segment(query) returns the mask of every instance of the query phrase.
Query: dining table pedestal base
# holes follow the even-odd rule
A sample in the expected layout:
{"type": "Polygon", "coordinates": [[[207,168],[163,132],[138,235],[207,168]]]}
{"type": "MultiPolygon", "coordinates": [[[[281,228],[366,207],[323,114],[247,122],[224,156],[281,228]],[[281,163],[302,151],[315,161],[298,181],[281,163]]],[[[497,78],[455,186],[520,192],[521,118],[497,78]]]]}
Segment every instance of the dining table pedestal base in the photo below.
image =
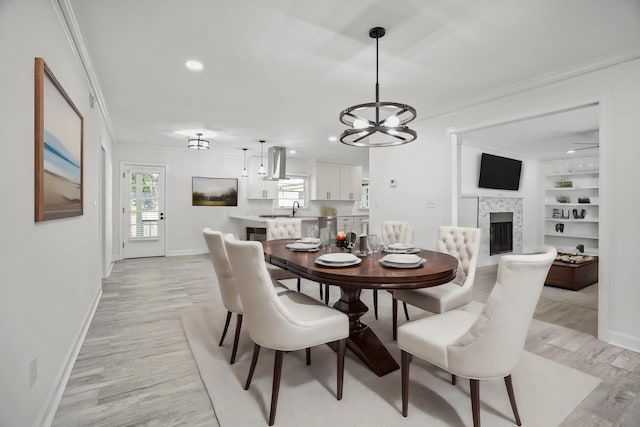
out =
{"type": "Polygon", "coordinates": [[[347,347],[356,355],[375,373],[379,376],[383,376],[398,369],[399,365],[380,340],[368,326],[360,321],[360,317],[368,311],[368,307],[360,300],[361,289],[349,288],[341,287],[341,298],[334,304],[334,308],[348,315],[349,319],[349,336],[347,339],[347,347]]]}

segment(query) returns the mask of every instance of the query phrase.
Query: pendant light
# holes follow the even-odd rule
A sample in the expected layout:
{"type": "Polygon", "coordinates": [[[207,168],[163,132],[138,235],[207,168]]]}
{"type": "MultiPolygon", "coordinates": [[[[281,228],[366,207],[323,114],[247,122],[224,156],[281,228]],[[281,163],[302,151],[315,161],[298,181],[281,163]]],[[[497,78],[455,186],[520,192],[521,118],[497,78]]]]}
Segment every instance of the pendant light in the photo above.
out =
{"type": "Polygon", "coordinates": [[[375,27],[369,30],[369,37],[376,39],[376,69],[375,102],[365,103],[349,107],[340,113],[339,118],[342,123],[350,127],[341,134],[340,141],[345,144],[353,146],[370,147],[380,147],[401,145],[411,142],[416,139],[417,133],[405,125],[416,118],[416,110],[412,106],[395,102],[379,102],[378,66],[378,40],[385,35],[385,29],[381,27],[375,27]]]}
{"type": "Polygon", "coordinates": [[[241,177],[248,177],[248,173],[246,165],[246,160],[247,148],[242,148],[243,152],[244,160],[244,167],[242,172],[241,177]]]}
{"type": "Polygon", "coordinates": [[[260,167],[258,171],[258,175],[266,175],[266,170],[263,163],[263,151],[265,140],[260,140],[261,148],[261,162],[260,167]]]}
{"type": "Polygon", "coordinates": [[[201,138],[203,134],[202,133],[198,133],[196,134],[197,138],[192,138],[188,139],[188,148],[196,150],[208,150],[210,147],[210,142],[207,140],[201,138]]]}

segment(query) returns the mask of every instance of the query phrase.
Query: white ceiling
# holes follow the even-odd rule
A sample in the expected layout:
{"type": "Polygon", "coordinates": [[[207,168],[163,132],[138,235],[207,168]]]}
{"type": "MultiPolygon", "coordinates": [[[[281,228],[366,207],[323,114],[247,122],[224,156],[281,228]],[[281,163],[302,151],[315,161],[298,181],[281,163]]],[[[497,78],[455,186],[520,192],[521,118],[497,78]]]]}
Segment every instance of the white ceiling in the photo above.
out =
{"type": "Polygon", "coordinates": [[[546,160],[575,157],[598,156],[600,151],[594,147],[599,144],[599,106],[593,105],[566,111],[506,123],[459,134],[459,140],[464,144],[485,148],[493,148],[504,152],[511,153],[534,159],[546,160]],[[575,150],[575,153],[567,153],[568,150],[575,150]]]}
{"type": "Polygon", "coordinates": [[[176,129],[203,128],[214,130],[213,150],[238,150],[249,146],[251,155],[260,153],[258,139],[266,139],[268,144],[295,148],[299,156],[368,163],[368,150],[327,141],[329,136],[338,136],[343,129],[337,118],[340,111],[349,106],[374,100],[375,66],[375,41],[367,36],[371,26],[384,26],[388,33],[380,41],[380,100],[406,103],[415,107],[420,121],[464,104],[532,81],[640,54],[640,0],[486,0],[478,1],[456,0],[231,0],[70,0],[101,89],[117,144],[147,144],[151,146],[186,147],[186,139],[172,134],[176,129]],[[195,74],[184,67],[186,59],[197,59],[204,64],[204,71],[195,74]]]}

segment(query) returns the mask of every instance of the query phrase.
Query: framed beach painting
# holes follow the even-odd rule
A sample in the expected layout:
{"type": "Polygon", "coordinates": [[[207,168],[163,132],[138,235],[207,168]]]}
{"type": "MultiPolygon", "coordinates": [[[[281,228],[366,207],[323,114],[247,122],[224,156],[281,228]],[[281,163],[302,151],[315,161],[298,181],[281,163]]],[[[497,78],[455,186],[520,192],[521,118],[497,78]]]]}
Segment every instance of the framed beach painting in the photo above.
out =
{"type": "Polygon", "coordinates": [[[198,177],[192,177],[192,206],[238,206],[238,180],[234,178],[220,178],[198,177]]]}
{"type": "Polygon", "coordinates": [[[61,85],[42,58],[35,58],[35,109],[34,113],[35,143],[35,222],[83,215],[83,174],[82,167],[83,145],[83,117],[61,85]]]}

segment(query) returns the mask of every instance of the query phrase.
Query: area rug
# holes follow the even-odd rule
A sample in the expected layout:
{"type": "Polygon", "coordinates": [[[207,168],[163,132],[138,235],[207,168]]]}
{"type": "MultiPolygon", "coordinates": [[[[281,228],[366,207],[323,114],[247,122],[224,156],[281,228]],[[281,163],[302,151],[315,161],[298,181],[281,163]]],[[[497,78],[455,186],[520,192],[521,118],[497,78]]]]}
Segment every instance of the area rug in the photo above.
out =
{"type": "MultiPolygon", "coordinates": [[[[410,370],[410,391],[408,417],[403,419],[401,412],[401,379],[399,370],[379,378],[348,350],[345,362],[344,395],[340,402],[335,399],[336,383],[336,355],[327,345],[312,348],[312,364],[306,367],[304,351],[285,354],[276,420],[276,426],[472,426],[472,420],[468,380],[459,379],[457,386],[451,385],[449,374],[417,358],[413,359],[410,370]]],[[[245,326],[241,334],[236,363],[229,365],[235,323],[231,324],[223,347],[218,346],[226,312],[220,303],[209,308],[184,312],[181,318],[188,342],[221,427],[266,425],[270,404],[274,351],[262,349],[250,389],[246,392],[243,387],[249,369],[253,348],[245,326]]],[[[523,426],[558,426],[601,381],[597,378],[524,351],[513,375],[514,388],[523,426]]],[[[511,426],[515,424],[503,380],[488,380],[480,383],[481,421],[483,426],[511,426]]],[[[391,339],[390,316],[383,316],[377,321],[368,313],[363,320],[373,329],[396,359],[400,360],[398,348],[391,339]]]]}

